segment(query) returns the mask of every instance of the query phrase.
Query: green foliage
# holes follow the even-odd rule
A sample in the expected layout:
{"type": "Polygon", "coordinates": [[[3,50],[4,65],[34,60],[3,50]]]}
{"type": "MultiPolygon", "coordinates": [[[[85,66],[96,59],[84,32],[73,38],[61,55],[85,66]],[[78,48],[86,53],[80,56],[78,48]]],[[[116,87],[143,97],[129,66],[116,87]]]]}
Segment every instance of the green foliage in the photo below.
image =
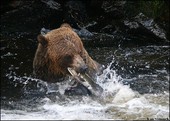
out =
{"type": "Polygon", "coordinates": [[[164,0],[150,0],[146,1],[148,0],[143,1],[145,0],[140,0],[138,4],[139,6],[139,11],[140,11],[146,15],[150,17],[155,18],[160,17],[163,13],[164,12],[168,10],[167,5],[166,5],[164,0]]]}

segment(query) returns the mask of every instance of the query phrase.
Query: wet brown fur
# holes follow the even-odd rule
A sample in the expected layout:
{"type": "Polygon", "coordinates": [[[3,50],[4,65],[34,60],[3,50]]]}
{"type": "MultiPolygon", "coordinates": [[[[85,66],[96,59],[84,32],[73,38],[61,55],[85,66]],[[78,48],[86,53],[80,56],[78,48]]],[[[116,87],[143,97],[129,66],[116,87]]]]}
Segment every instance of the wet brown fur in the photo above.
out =
{"type": "Polygon", "coordinates": [[[69,74],[67,70],[67,67],[72,67],[76,69],[84,65],[88,65],[89,73],[97,72],[99,68],[99,64],[91,58],[85,49],[81,40],[78,35],[74,32],[69,24],[65,23],[66,24],[62,24],[60,28],[52,30],[45,35],[40,35],[37,37],[39,42],[35,56],[33,64],[34,73],[36,77],[41,79],[45,81],[54,82],[59,80],[57,79],[64,77],[69,74]]]}

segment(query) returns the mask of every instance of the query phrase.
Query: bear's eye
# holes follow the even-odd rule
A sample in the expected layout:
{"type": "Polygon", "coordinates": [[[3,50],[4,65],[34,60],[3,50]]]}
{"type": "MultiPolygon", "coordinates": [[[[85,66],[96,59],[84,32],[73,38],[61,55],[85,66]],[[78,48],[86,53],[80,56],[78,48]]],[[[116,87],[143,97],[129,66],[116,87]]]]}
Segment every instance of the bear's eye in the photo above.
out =
{"type": "Polygon", "coordinates": [[[66,55],[63,57],[63,61],[66,65],[67,64],[72,62],[72,58],[74,58],[70,55],[66,55]]]}
{"type": "Polygon", "coordinates": [[[80,50],[79,54],[82,55],[82,52],[80,50]]]}

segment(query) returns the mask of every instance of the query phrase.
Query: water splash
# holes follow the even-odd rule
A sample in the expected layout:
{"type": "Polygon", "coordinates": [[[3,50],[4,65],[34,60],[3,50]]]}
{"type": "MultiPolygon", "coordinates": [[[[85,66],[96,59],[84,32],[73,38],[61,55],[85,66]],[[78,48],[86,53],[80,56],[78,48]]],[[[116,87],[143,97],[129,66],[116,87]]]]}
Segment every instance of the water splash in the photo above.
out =
{"type": "Polygon", "coordinates": [[[112,61],[110,64],[109,64],[103,72],[103,74],[97,77],[97,82],[103,89],[104,90],[102,95],[101,96],[103,99],[104,97],[104,102],[121,103],[123,103],[133,98],[138,95],[138,93],[134,91],[131,90],[133,89],[130,89],[128,85],[123,85],[122,80],[123,82],[123,78],[115,72],[117,71],[112,69],[111,70],[111,66],[115,63],[114,61],[114,57],[112,61]]]}
{"type": "MultiPolygon", "coordinates": [[[[50,120],[59,119],[64,120],[62,119],[78,120],[85,119],[89,120],[96,119],[100,120],[109,119],[138,120],[144,120],[152,118],[158,118],[169,119],[169,92],[164,92],[160,94],[146,94],[142,95],[137,92],[132,90],[128,85],[123,85],[122,81],[124,81],[122,77],[116,73],[117,72],[111,68],[114,63],[114,57],[111,63],[110,62],[101,75],[97,77],[97,83],[105,90],[99,99],[88,96],[77,96],[65,97],[64,99],[56,100],[52,100],[48,97],[45,97],[39,100],[39,103],[37,107],[31,106],[24,108],[24,110],[18,110],[18,107],[15,107],[13,110],[1,109],[1,117],[4,121],[4,119],[33,119],[50,120]]],[[[47,93],[56,92],[54,91],[59,91],[62,96],[64,94],[64,90],[67,86],[67,82],[63,82],[59,84],[57,83],[52,85],[48,84],[46,85],[47,89],[47,93]]],[[[25,103],[24,105],[33,105],[30,103],[28,104],[28,101],[21,101],[25,103]]],[[[25,84],[28,85],[28,81],[26,81],[25,84]]],[[[15,102],[18,104],[21,102],[15,102]]],[[[29,79],[31,78],[26,78],[29,79]]]]}

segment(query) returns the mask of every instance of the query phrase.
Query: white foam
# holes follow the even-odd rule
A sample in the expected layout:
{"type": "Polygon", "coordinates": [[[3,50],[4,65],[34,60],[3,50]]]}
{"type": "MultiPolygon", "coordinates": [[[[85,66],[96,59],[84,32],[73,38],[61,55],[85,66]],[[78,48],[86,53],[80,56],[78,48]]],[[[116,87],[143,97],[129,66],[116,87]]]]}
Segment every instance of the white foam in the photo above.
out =
{"type": "MultiPolygon", "coordinates": [[[[104,71],[102,75],[97,78],[97,82],[104,90],[103,94],[101,94],[101,99],[94,99],[90,97],[82,97],[82,99],[68,100],[63,103],[53,102],[49,98],[45,98],[40,101],[45,103],[39,107],[37,111],[20,110],[5,110],[1,109],[1,119],[3,120],[7,119],[8,120],[14,119],[21,120],[63,120],[67,119],[72,120],[104,120],[108,119],[139,120],[145,120],[148,118],[169,118],[169,92],[157,95],[149,94],[141,95],[134,91],[128,86],[121,83],[121,77],[117,75],[115,71],[110,69],[111,63],[104,71]]],[[[63,93],[63,87],[59,87],[60,92],[63,93]]]]}
{"type": "Polygon", "coordinates": [[[119,90],[114,97],[113,101],[111,102],[115,103],[119,103],[118,104],[127,102],[128,101],[132,99],[136,96],[135,92],[131,90],[128,86],[124,86],[124,87],[119,89],[119,90]]]}

